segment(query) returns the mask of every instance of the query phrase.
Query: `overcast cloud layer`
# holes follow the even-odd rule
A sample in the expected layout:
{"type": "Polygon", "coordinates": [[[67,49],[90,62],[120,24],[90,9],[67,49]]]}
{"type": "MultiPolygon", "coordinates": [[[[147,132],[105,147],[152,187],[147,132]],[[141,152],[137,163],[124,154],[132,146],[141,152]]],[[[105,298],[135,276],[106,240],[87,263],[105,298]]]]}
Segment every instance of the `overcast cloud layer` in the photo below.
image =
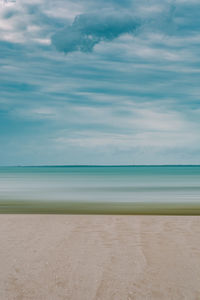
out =
{"type": "Polygon", "coordinates": [[[180,0],[102,1],[35,0],[30,1],[20,0],[4,2],[0,0],[0,139],[0,165],[75,164],[200,164],[200,17],[200,2],[194,0],[188,1],[180,0]]]}

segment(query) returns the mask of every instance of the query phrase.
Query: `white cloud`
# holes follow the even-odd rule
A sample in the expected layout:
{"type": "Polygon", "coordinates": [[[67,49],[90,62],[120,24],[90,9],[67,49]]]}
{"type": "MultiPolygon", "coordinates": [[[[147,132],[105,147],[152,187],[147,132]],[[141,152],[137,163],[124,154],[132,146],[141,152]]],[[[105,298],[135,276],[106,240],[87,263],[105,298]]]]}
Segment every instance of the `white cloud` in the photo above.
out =
{"type": "MultiPolygon", "coordinates": [[[[78,123],[82,124],[83,129],[78,131],[75,129],[70,133],[67,131],[62,131],[54,141],[61,147],[76,146],[90,149],[95,148],[110,149],[114,148],[127,151],[140,147],[157,147],[163,149],[173,148],[174,149],[182,147],[187,148],[196,148],[199,144],[199,129],[193,121],[185,119],[179,112],[162,110],[150,107],[142,108],[138,106],[137,108],[130,107],[126,107],[128,114],[122,115],[124,114],[118,115],[114,113],[116,108],[112,109],[86,108],[78,108],[78,119],[72,109],[72,114],[73,120],[77,120],[78,123]],[[94,125],[94,129],[88,130],[84,128],[84,124],[90,124],[90,123],[94,125]],[[103,129],[95,130],[98,123],[107,128],[107,130],[103,129]]],[[[119,111],[123,112],[123,108],[119,111]]]]}
{"type": "Polygon", "coordinates": [[[12,115],[14,118],[18,117],[18,118],[26,120],[26,119],[31,120],[50,119],[55,119],[59,116],[57,116],[57,111],[55,108],[49,107],[39,106],[41,107],[31,107],[17,108],[12,111],[12,115]]]}
{"type": "Polygon", "coordinates": [[[54,142],[58,144],[59,147],[65,147],[76,146],[85,148],[89,149],[94,148],[99,148],[103,150],[115,148],[119,150],[130,151],[131,149],[133,150],[139,147],[152,147],[164,149],[168,149],[170,148],[174,149],[182,147],[186,149],[191,149],[191,144],[194,149],[198,146],[199,138],[198,133],[172,132],[170,133],[166,132],[162,133],[158,132],[146,131],[134,134],[127,134],[105,133],[97,131],[82,131],[80,132],[74,132],[72,137],[66,137],[62,136],[54,139],[54,142]]]}

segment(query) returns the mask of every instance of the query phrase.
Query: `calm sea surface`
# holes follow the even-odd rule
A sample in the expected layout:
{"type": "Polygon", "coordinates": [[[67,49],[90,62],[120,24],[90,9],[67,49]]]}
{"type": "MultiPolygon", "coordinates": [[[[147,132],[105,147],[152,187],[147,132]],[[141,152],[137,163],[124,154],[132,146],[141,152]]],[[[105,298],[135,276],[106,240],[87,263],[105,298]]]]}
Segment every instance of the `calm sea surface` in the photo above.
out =
{"type": "Polygon", "coordinates": [[[11,200],[28,200],[77,201],[100,201],[104,202],[109,201],[132,202],[159,201],[173,201],[177,202],[190,201],[200,201],[200,166],[147,166],[95,167],[78,166],[74,167],[0,167],[0,201],[11,200]]]}

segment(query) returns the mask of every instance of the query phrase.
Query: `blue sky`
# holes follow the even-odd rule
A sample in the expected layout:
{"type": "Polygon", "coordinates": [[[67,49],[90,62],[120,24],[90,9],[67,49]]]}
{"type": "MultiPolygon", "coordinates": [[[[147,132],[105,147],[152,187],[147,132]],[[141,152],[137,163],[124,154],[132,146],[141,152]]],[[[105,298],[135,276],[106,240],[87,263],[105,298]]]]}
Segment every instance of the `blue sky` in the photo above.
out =
{"type": "Polygon", "coordinates": [[[76,1],[60,0],[0,1],[0,165],[74,164],[200,164],[200,2],[193,0],[165,0],[116,1],[108,0],[82,0],[76,1]]]}

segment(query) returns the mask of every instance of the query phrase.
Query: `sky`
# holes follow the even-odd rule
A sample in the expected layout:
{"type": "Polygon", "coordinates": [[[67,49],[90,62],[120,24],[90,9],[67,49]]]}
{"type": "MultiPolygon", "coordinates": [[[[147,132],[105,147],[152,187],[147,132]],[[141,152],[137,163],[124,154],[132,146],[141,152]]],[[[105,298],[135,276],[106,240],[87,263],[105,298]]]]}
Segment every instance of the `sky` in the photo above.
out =
{"type": "Polygon", "coordinates": [[[79,164],[105,165],[136,164],[200,164],[200,0],[170,0],[72,0],[0,0],[0,165],[74,165],[79,164]]]}

